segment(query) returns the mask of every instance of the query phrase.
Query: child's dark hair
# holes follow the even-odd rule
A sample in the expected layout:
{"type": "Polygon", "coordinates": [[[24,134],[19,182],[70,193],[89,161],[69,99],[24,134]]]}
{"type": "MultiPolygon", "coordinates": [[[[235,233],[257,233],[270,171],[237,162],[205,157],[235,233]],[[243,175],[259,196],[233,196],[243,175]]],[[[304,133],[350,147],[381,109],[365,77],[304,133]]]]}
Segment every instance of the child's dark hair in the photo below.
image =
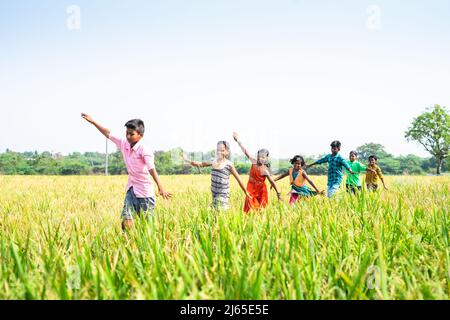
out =
{"type": "Polygon", "coordinates": [[[142,120],[138,119],[131,119],[133,120],[129,120],[125,125],[126,128],[129,129],[135,130],[137,132],[142,136],[144,135],[145,129],[144,123],[142,120]]]}
{"type": "Polygon", "coordinates": [[[370,155],[368,159],[370,161],[372,159],[374,159],[376,162],[378,160],[376,156],[374,155],[370,155]]]}
{"type": "Polygon", "coordinates": [[[341,148],[341,142],[337,140],[333,141],[330,145],[333,149],[333,147],[341,148]]]}
{"type": "Polygon", "coordinates": [[[297,155],[293,157],[290,161],[290,162],[293,166],[295,163],[295,162],[300,161],[301,166],[303,167],[305,165],[305,161],[303,157],[299,155],[297,155]]]}
{"type": "Polygon", "coordinates": [[[350,151],[350,156],[353,155],[356,157],[358,156],[358,155],[357,151],[350,151]]]}
{"type": "Polygon", "coordinates": [[[228,152],[228,155],[225,157],[228,159],[230,159],[231,154],[230,150],[230,146],[229,142],[225,141],[220,141],[217,143],[217,147],[218,146],[222,144],[228,152]]]}

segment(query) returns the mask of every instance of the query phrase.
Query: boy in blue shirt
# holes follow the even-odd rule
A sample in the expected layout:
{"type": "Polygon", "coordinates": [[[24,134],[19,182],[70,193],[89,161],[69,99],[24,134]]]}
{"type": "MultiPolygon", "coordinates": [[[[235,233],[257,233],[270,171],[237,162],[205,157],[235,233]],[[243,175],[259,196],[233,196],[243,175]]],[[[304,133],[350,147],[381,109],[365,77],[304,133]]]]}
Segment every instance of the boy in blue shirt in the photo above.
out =
{"type": "Polygon", "coordinates": [[[328,172],[328,189],[327,196],[330,198],[336,193],[339,188],[343,178],[343,168],[346,168],[350,174],[354,174],[354,173],[346,161],[339,153],[342,144],[338,141],[333,141],[330,146],[331,146],[331,153],[311,164],[305,167],[310,167],[318,164],[329,163],[328,172]]]}

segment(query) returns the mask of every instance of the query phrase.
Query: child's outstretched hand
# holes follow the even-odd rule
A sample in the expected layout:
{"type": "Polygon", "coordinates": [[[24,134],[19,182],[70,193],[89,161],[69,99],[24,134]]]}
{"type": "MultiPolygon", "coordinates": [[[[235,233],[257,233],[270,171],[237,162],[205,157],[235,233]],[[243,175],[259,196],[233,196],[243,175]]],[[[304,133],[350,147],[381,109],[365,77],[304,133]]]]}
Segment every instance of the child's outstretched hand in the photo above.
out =
{"type": "Polygon", "coordinates": [[[233,132],[233,137],[236,142],[238,142],[239,138],[238,134],[239,133],[233,132]]]}
{"type": "Polygon", "coordinates": [[[174,195],[171,193],[167,192],[163,189],[160,189],[159,191],[159,195],[163,197],[164,199],[168,200],[174,195]]]}
{"type": "Polygon", "coordinates": [[[83,113],[81,113],[82,118],[89,122],[89,123],[93,123],[94,121],[92,117],[87,114],[83,113]]]}
{"type": "Polygon", "coordinates": [[[319,191],[319,195],[324,196],[325,196],[325,191],[323,190],[321,191],[319,191]]]}
{"type": "Polygon", "coordinates": [[[248,191],[244,192],[246,193],[246,197],[249,197],[247,198],[252,199],[252,197],[248,191]]]}

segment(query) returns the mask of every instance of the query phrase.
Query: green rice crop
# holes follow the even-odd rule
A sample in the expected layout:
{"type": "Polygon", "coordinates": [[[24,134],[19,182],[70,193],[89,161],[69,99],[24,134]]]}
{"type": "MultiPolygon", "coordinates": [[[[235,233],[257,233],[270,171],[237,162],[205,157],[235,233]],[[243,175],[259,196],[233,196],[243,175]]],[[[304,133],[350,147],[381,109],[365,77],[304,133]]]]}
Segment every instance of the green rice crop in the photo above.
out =
{"type": "MultiPolygon", "coordinates": [[[[279,182],[284,195],[284,202],[279,202],[271,190],[270,203],[265,211],[245,215],[242,210],[244,195],[233,179],[229,212],[216,212],[208,209],[211,200],[209,176],[161,176],[166,189],[176,194],[171,201],[159,199],[151,221],[137,220],[132,230],[126,235],[121,232],[120,219],[126,181],[125,176],[53,177],[0,176],[0,299],[446,299],[450,298],[450,250],[449,231],[450,177],[385,177],[389,190],[351,196],[342,191],[331,200],[321,196],[302,201],[291,208],[287,203],[289,186],[286,180],[279,182]]],[[[322,190],[326,187],[326,177],[311,177],[322,190]]]]}

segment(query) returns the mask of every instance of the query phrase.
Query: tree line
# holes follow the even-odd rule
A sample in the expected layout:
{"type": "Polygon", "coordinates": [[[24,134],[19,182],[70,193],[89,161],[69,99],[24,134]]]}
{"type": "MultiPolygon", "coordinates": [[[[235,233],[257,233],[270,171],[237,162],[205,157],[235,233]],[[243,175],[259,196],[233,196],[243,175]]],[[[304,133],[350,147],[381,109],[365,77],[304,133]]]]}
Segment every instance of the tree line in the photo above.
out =
{"type": "MultiPolygon", "coordinates": [[[[42,152],[16,152],[9,150],[0,154],[0,174],[7,175],[99,175],[105,173],[106,154],[97,152],[87,152],[83,153],[75,152],[65,156],[58,153],[42,152]]],[[[436,172],[438,160],[434,157],[424,158],[414,155],[394,156],[386,152],[383,145],[374,143],[367,143],[357,148],[360,162],[365,163],[369,155],[374,154],[379,158],[378,163],[385,174],[398,175],[418,175],[431,174],[436,172]]],[[[181,149],[174,149],[167,151],[156,151],[154,155],[155,165],[159,173],[164,175],[185,174],[206,174],[210,173],[211,168],[194,168],[183,163],[180,158],[181,149]]],[[[117,151],[108,155],[108,173],[112,175],[126,174],[126,170],[121,153],[117,151]]],[[[246,157],[234,153],[231,158],[240,174],[248,174],[251,165],[246,157]]],[[[278,173],[290,167],[289,159],[271,159],[273,173],[278,173]]],[[[207,152],[187,152],[188,158],[198,161],[208,160],[214,157],[214,150],[207,152]]],[[[308,169],[309,174],[316,175],[325,175],[327,171],[327,165],[319,165],[308,169]]],[[[441,165],[444,172],[450,172],[450,161],[444,161],[441,165]]],[[[311,163],[324,155],[320,155],[317,157],[305,156],[306,163],[311,163]]]]}
{"type": "MultiPolygon", "coordinates": [[[[368,143],[361,146],[356,149],[359,155],[359,160],[365,163],[370,155],[377,155],[378,163],[385,174],[398,175],[404,174],[415,175],[430,174],[435,172],[439,175],[443,171],[450,171],[450,115],[446,108],[436,104],[414,119],[411,125],[405,133],[405,138],[409,141],[414,141],[420,144],[432,156],[428,158],[422,158],[415,155],[400,156],[396,157],[386,152],[384,146],[374,143],[368,143]]],[[[48,152],[14,152],[7,149],[5,153],[0,153],[0,174],[9,175],[84,175],[105,173],[106,165],[108,161],[108,173],[114,175],[126,174],[126,168],[119,151],[110,154],[106,162],[106,155],[98,152],[89,152],[83,153],[75,152],[65,156],[48,152]]],[[[210,173],[211,168],[194,168],[181,161],[181,149],[173,149],[168,151],[156,151],[155,156],[155,165],[159,173],[167,175],[180,174],[195,174],[210,173]]],[[[232,159],[238,172],[242,174],[248,174],[251,165],[245,156],[233,154],[232,159]]],[[[273,164],[272,168],[275,174],[290,167],[289,159],[272,159],[273,164]]],[[[187,157],[197,161],[210,160],[214,155],[214,150],[205,153],[199,152],[189,152],[187,157]]],[[[324,175],[327,171],[326,165],[317,165],[308,170],[311,175],[324,175]]],[[[305,156],[306,163],[312,163],[317,159],[305,156]]]]}

